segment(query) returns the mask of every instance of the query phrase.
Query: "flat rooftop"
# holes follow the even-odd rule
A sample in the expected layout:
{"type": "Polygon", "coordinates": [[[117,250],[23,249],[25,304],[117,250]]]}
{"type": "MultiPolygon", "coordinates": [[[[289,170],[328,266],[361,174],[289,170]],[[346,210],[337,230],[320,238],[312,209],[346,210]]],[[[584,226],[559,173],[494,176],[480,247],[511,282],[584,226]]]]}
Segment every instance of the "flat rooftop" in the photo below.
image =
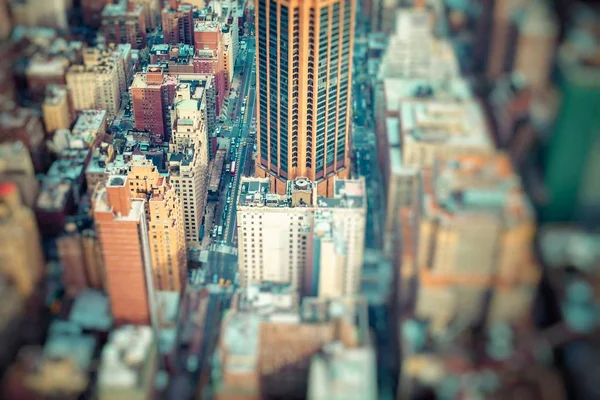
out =
{"type": "Polygon", "coordinates": [[[140,326],[126,325],[111,332],[108,343],[103,347],[101,361],[98,373],[98,385],[105,388],[126,389],[139,387],[148,383],[143,381],[144,368],[147,360],[151,355],[154,340],[152,328],[148,326],[140,326]]]}
{"type": "Polygon", "coordinates": [[[401,103],[400,124],[402,131],[403,143],[417,142],[442,143],[452,146],[481,147],[490,148],[494,147],[483,110],[479,103],[473,100],[457,102],[429,101],[412,100],[401,103]]]}

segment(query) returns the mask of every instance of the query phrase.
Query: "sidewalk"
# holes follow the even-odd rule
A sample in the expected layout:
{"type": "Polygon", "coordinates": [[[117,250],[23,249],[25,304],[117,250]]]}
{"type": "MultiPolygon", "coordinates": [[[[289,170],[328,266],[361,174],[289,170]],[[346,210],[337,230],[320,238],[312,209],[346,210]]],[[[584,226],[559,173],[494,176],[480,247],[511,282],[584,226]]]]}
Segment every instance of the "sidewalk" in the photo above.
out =
{"type": "Polygon", "coordinates": [[[209,202],[206,207],[205,220],[205,229],[203,238],[200,246],[201,250],[206,250],[209,248],[212,241],[211,234],[213,226],[213,217],[216,210],[217,202],[209,202]]]}

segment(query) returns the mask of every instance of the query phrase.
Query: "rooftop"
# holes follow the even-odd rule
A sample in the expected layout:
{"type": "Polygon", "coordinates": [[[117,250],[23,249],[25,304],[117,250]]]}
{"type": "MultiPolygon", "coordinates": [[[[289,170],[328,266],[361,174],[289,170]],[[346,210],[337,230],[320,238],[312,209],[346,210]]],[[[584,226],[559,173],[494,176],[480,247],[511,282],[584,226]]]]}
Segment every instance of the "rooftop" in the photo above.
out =
{"type": "Polygon", "coordinates": [[[237,373],[250,372],[256,369],[259,356],[258,352],[260,320],[259,315],[254,313],[245,313],[233,312],[227,314],[223,323],[223,334],[221,342],[221,349],[225,352],[227,359],[225,369],[229,372],[237,373]]]}
{"type": "Polygon", "coordinates": [[[308,394],[308,400],[328,399],[333,400],[373,400],[377,399],[376,359],[374,350],[370,347],[350,348],[345,348],[343,344],[339,342],[327,343],[321,352],[314,356],[311,361],[308,394]]]}
{"type": "Polygon", "coordinates": [[[98,383],[100,387],[108,388],[123,389],[132,388],[148,384],[147,382],[143,382],[143,371],[147,359],[151,357],[152,347],[154,341],[152,329],[147,326],[140,326],[126,325],[111,332],[108,343],[105,345],[102,351],[102,357],[98,375],[98,383]]]}
{"type": "Polygon", "coordinates": [[[53,359],[62,358],[70,358],[83,371],[89,371],[96,346],[96,339],[91,335],[82,334],[81,328],[78,325],[63,321],[56,320],[51,324],[49,336],[44,347],[44,357],[53,359]]]}
{"type": "Polygon", "coordinates": [[[126,0],[122,0],[117,3],[107,3],[102,12],[102,17],[117,17],[121,16],[132,17],[137,17],[142,13],[144,8],[142,4],[130,3],[126,0]]]}
{"type": "Polygon", "coordinates": [[[104,133],[105,126],[106,120],[106,110],[87,110],[78,112],[78,116],[74,126],[73,125],[72,133],[75,135],[82,135],[84,132],[89,131],[100,132],[104,133]]]}
{"type": "Polygon", "coordinates": [[[402,130],[403,142],[441,142],[448,145],[476,147],[493,147],[485,116],[481,107],[476,101],[451,102],[411,100],[401,103],[401,120],[400,125],[402,130]]]}
{"type": "Polygon", "coordinates": [[[70,311],[69,320],[87,330],[108,332],[112,326],[113,321],[110,311],[110,307],[108,297],[100,291],[91,289],[87,289],[78,294],[70,311]]]}

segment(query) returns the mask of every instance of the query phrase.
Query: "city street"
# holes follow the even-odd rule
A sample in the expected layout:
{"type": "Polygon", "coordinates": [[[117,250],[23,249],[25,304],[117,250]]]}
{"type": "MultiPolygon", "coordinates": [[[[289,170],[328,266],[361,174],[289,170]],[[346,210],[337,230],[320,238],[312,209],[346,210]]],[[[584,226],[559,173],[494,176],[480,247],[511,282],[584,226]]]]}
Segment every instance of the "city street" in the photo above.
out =
{"type": "MultiPolygon", "coordinates": [[[[226,163],[237,163],[233,174],[224,170],[222,176],[222,191],[214,213],[214,227],[222,226],[222,235],[217,235],[212,239],[212,243],[208,248],[209,252],[206,264],[207,269],[204,276],[205,283],[216,283],[221,280],[235,282],[237,270],[237,256],[236,205],[241,176],[251,174],[253,167],[252,153],[253,155],[254,138],[249,136],[250,127],[254,113],[255,97],[255,89],[253,83],[256,79],[253,66],[255,62],[255,44],[252,38],[243,39],[247,44],[246,59],[237,64],[234,79],[239,80],[238,96],[235,102],[229,106],[229,112],[226,120],[222,123],[221,136],[232,140],[226,163]],[[244,107],[244,115],[242,116],[242,107],[244,107]],[[232,127],[229,130],[223,127],[232,127]],[[243,99],[247,99],[245,105],[243,99]]],[[[205,235],[211,236],[211,230],[206,230],[205,235]]]]}

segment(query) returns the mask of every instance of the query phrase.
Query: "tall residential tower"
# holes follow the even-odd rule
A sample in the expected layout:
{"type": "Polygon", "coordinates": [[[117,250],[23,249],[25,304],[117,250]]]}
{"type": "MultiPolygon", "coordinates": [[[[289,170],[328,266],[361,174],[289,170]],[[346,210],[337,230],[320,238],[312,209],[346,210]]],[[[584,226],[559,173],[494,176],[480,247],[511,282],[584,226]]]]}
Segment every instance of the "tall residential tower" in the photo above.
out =
{"type": "Polygon", "coordinates": [[[349,150],[350,139],[352,59],[356,0],[258,0],[256,13],[257,41],[257,131],[258,144],[257,174],[260,178],[270,176],[276,193],[285,194],[287,180],[302,176],[317,182],[320,195],[333,195],[333,177],[348,178],[350,169],[349,150]]]}

